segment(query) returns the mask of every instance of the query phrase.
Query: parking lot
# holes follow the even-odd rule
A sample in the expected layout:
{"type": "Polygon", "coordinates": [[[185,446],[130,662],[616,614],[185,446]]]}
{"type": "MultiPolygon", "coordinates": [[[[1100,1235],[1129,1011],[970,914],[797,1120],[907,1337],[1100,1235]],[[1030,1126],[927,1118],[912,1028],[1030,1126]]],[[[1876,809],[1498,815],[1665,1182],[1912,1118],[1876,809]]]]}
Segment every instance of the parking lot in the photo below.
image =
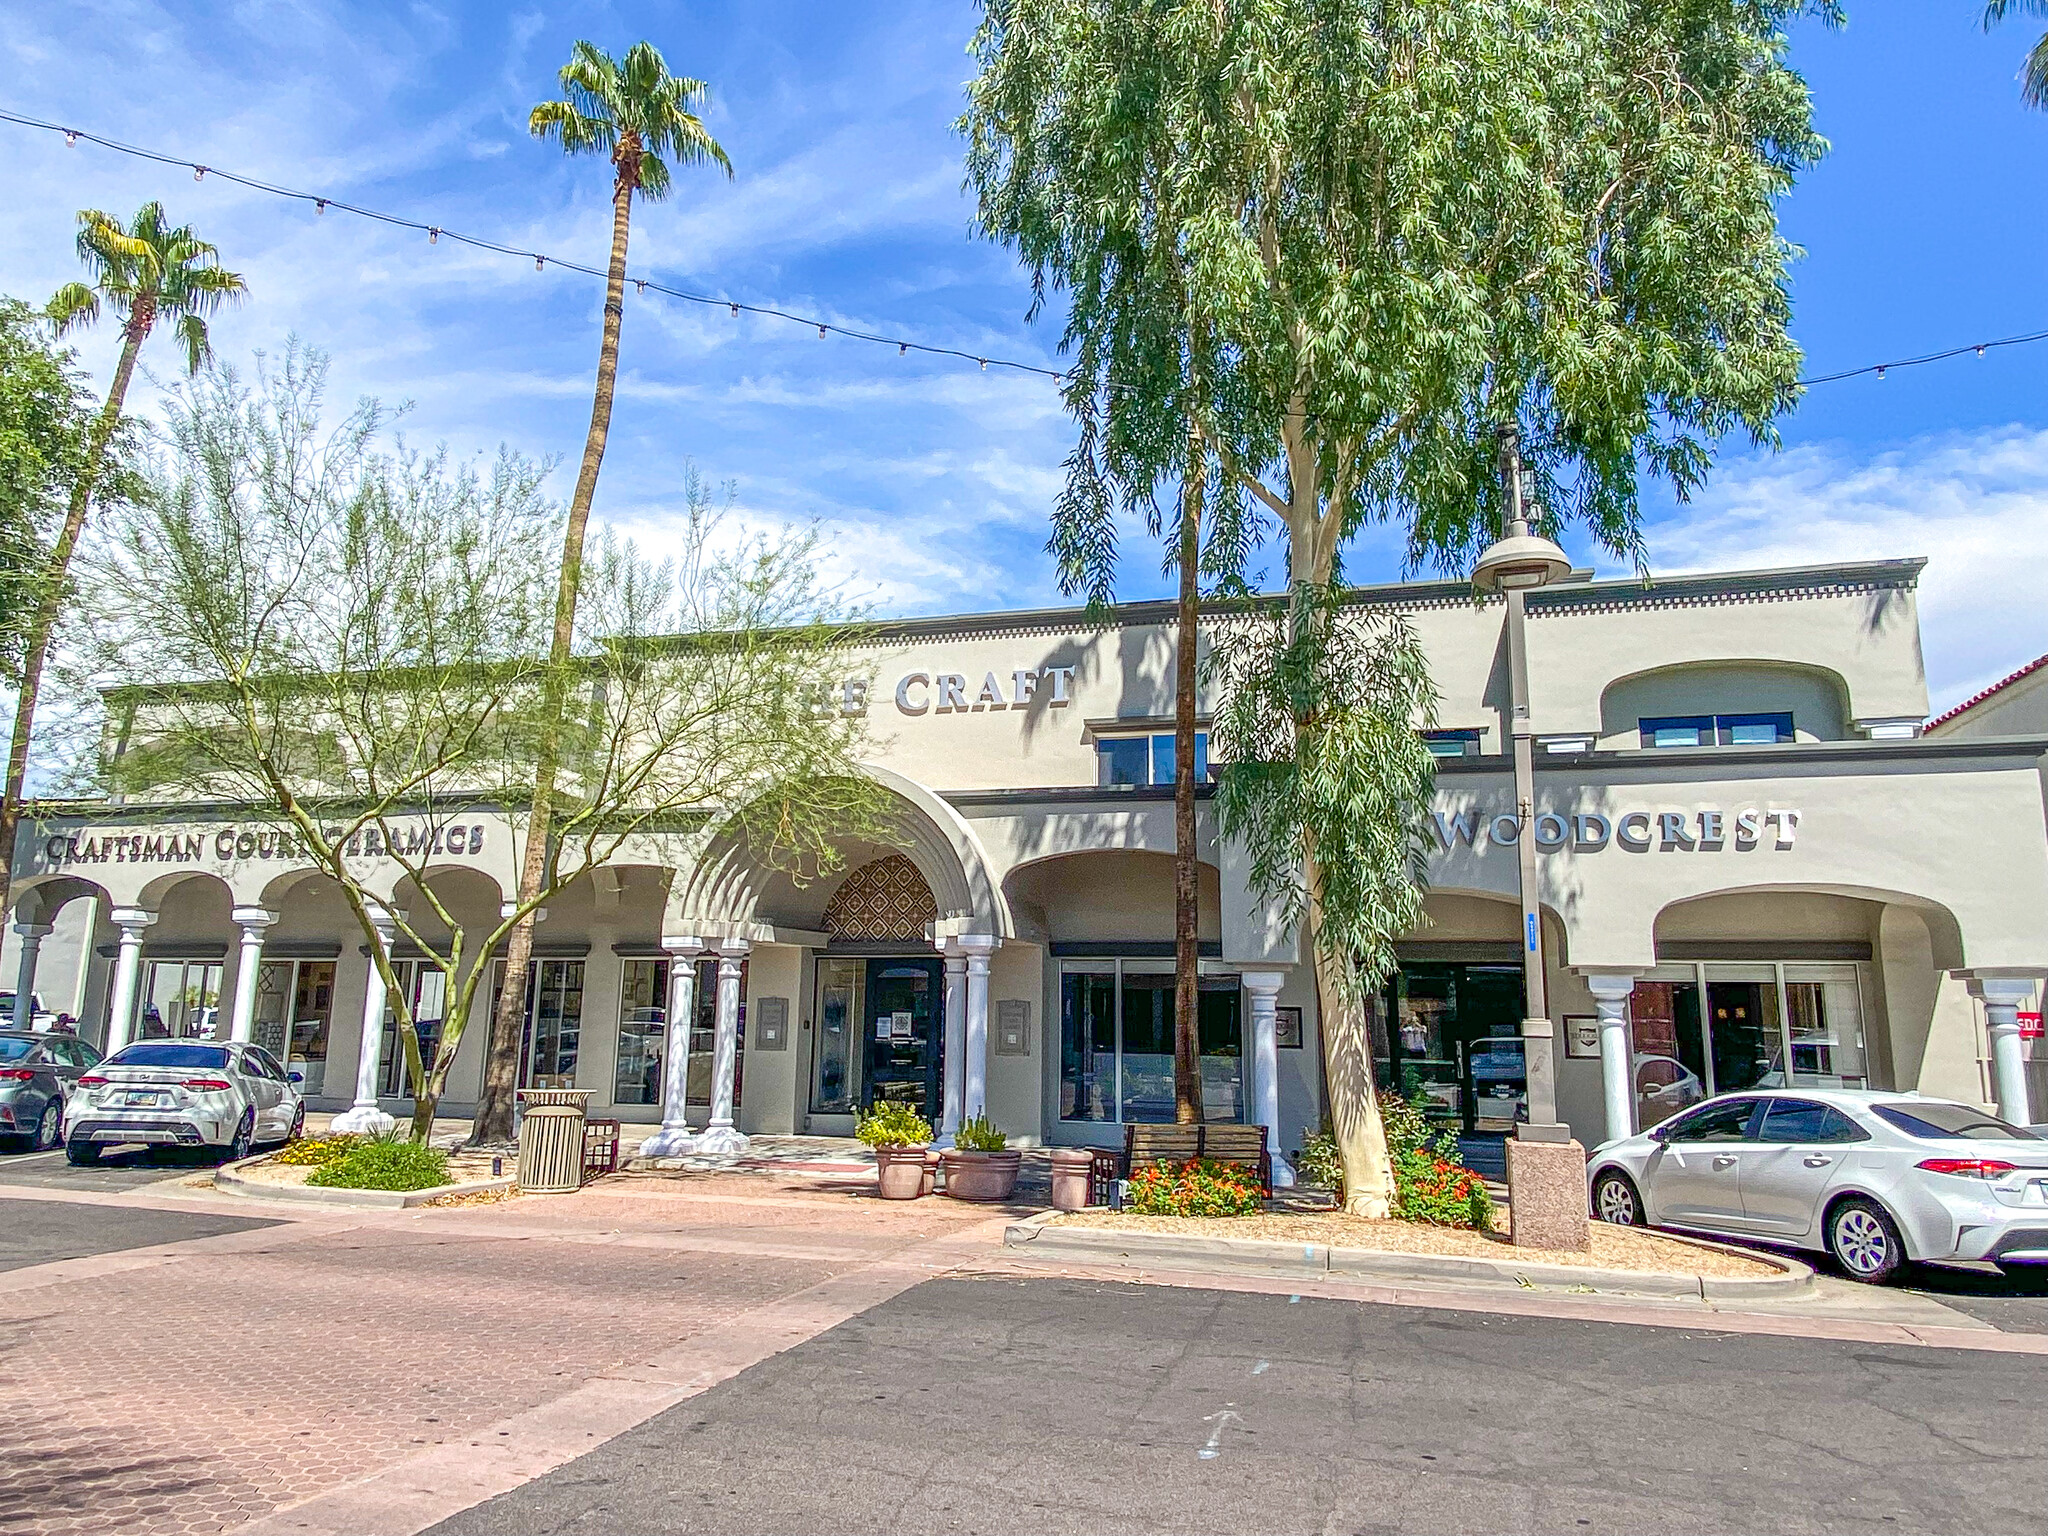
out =
{"type": "Polygon", "coordinates": [[[212,1161],[188,1154],[152,1155],[140,1146],[107,1150],[98,1166],[84,1167],[69,1165],[62,1149],[40,1153],[0,1152],[0,1185],[105,1193],[116,1193],[201,1174],[213,1166],[212,1161]]]}

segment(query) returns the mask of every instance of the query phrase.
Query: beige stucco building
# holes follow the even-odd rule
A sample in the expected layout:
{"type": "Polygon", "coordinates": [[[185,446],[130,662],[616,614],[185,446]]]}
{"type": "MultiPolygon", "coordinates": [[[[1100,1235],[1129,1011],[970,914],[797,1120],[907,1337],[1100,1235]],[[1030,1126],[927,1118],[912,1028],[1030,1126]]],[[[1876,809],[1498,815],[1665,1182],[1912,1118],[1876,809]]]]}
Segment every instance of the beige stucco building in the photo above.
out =
{"type": "MultiPolygon", "coordinates": [[[[1466,1135],[1475,1162],[1515,1121],[1526,1078],[1515,841],[1537,839],[1559,1110],[1588,1145],[1659,1119],[1705,1094],[1780,1080],[1921,1089],[2048,1119],[2027,1033],[2048,959],[2047,730],[1923,738],[1927,706],[1915,600],[1919,560],[1632,582],[1573,578],[1529,597],[1537,815],[1517,821],[1506,757],[1503,605],[1454,582],[1363,589],[1357,601],[1400,608],[1421,633],[1441,692],[1430,924],[1405,940],[1376,1017],[1382,1071],[1466,1135]]],[[[850,847],[843,874],[803,888],[749,869],[740,850],[643,847],[550,905],[530,985],[526,1082],[591,1090],[591,1115],[660,1122],[665,1076],[688,1085],[688,1117],[702,1124],[729,1069],[739,1131],[843,1134],[876,1095],[989,1114],[1021,1144],[1120,1140],[1122,1121],[1172,1117],[1172,612],[1143,603],[1096,628],[1070,609],[910,621],[883,627],[870,684],[843,692],[873,725],[875,776],[897,796],[905,845],[850,847]]],[[[363,942],[332,886],[235,807],[127,807],[22,836],[7,962],[49,1010],[77,1012],[85,1033],[246,1032],[300,1071],[315,1107],[403,1106],[405,1084],[363,942]]],[[[1218,840],[1203,803],[1203,1071],[1210,1118],[1266,1121],[1285,1152],[1322,1118],[1315,996],[1298,939],[1249,885],[1240,852],[1218,840]]],[[[483,812],[440,830],[434,887],[472,923],[492,918],[514,882],[515,834],[505,818],[483,812]]],[[[483,1029],[474,1028],[452,1068],[449,1109],[461,1113],[480,1085],[483,1029]]],[[[421,1020],[435,1019],[437,972],[397,950],[421,1020]]]]}

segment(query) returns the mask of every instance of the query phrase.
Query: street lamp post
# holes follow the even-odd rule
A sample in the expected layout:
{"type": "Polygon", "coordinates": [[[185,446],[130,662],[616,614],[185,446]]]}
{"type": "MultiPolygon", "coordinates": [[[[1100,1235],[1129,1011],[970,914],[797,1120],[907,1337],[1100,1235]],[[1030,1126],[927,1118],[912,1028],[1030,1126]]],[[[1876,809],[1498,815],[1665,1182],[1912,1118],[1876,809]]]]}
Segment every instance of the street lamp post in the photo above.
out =
{"type": "Polygon", "coordinates": [[[1508,513],[1503,536],[1482,553],[1473,571],[1474,587],[1483,593],[1499,591],[1505,599],[1510,689],[1510,732],[1516,809],[1520,912],[1519,938],[1525,981],[1523,1035],[1528,1119],[1516,1127],[1516,1142],[1541,1145],[1549,1156],[1533,1157],[1534,1146],[1510,1150],[1508,1166],[1515,1239],[1519,1245],[1585,1247],[1583,1160],[1568,1155],[1575,1150],[1568,1128],[1558,1121],[1555,1073],[1554,1027],[1548,1006],[1538,875],[1533,771],[1534,727],[1531,713],[1526,638],[1526,593],[1569,574],[1570,562],[1557,544],[1531,531],[1517,429],[1509,424],[1498,430],[1499,457],[1508,513]]]}

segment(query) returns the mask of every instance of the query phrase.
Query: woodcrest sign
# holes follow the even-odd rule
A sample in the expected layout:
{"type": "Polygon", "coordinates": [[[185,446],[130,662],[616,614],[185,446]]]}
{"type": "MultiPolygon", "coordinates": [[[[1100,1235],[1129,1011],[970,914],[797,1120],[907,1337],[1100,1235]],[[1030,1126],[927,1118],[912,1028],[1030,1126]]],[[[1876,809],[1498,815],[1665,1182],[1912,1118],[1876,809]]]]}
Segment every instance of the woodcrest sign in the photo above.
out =
{"type": "MultiPolygon", "coordinates": [[[[1592,812],[1567,814],[1545,811],[1534,816],[1534,840],[1538,850],[1592,853],[1614,846],[1630,852],[1669,851],[1750,851],[1766,846],[1782,851],[1794,845],[1803,813],[1798,808],[1749,808],[1728,812],[1713,808],[1694,811],[1629,811],[1616,816],[1592,812]]],[[[1461,844],[1475,850],[1517,846],[1524,831],[1524,819],[1515,813],[1489,814],[1479,808],[1459,812],[1432,812],[1431,829],[1439,851],[1449,852],[1461,844]]]]}

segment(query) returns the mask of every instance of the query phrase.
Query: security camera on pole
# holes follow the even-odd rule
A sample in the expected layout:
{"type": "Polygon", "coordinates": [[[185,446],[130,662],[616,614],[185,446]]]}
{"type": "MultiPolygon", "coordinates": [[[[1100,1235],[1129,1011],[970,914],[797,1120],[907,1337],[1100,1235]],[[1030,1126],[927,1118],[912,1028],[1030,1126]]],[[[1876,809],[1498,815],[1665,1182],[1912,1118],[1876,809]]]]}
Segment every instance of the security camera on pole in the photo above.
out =
{"type": "Polygon", "coordinates": [[[1473,570],[1474,587],[1482,593],[1500,592],[1505,598],[1511,701],[1510,735],[1512,744],[1521,916],[1519,934],[1525,977],[1525,1015],[1522,1026],[1527,1090],[1527,1117],[1507,1144],[1506,1157],[1514,1242],[1520,1246],[1583,1251],[1589,1247],[1584,1149],[1557,1118],[1554,1028],[1548,1009],[1536,848],[1533,767],[1534,728],[1531,716],[1526,638],[1526,593],[1569,574],[1570,562],[1556,543],[1532,532],[1528,515],[1529,487],[1520,456],[1518,430],[1512,423],[1497,429],[1507,516],[1504,536],[1483,552],[1473,570]]]}

